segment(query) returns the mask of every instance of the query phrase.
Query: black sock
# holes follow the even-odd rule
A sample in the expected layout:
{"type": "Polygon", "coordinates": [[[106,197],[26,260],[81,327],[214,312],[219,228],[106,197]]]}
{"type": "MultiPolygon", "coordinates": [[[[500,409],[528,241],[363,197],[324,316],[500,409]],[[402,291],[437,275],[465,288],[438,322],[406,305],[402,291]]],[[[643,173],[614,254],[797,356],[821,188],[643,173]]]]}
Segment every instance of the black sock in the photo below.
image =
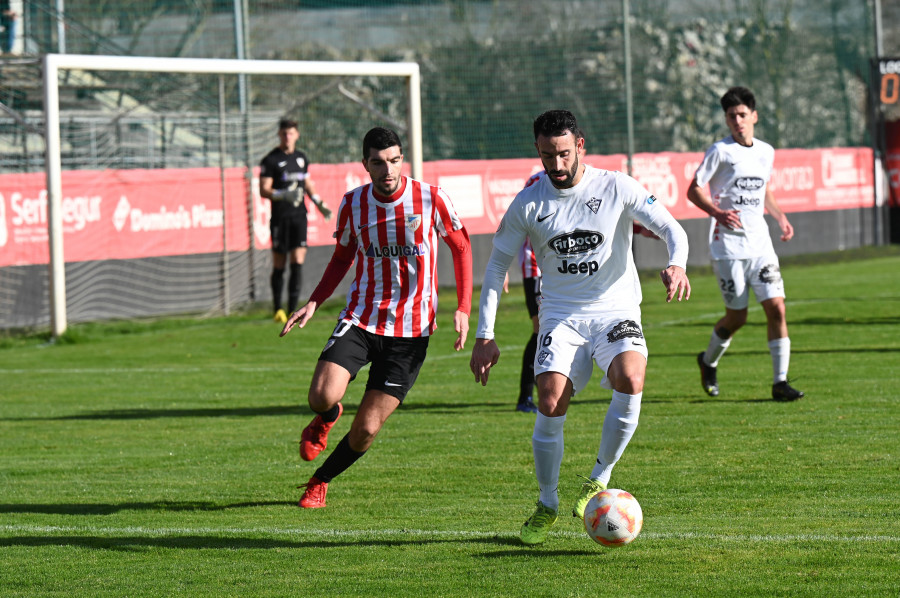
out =
{"type": "Polygon", "coordinates": [[[284,269],[277,269],[273,268],[270,279],[274,308],[276,312],[281,308],[281,300],[283,288],[284,274],[284,269]]]}
{"type": "Polygon", "coordinates": [[[365,454],[365,451],[359,452],[352,450],[349,444],[349,434],[344,436],[332,453],[328,457],[321,467],[318,468],[314,474],[316,478],[325,483],[329,483],[333,479],[352,465],[361,457],[365,454]]]}
{"type": "Polygon", "coordinates": [[[301,292],[302,282],[302,264],[296,264],[292,263],[290,266],[290,276],[288,284],[288,300],[289,312],[292,313],[296,311],[301,292]]]}
{"type": "Polygon", "coordinates": [[[520,394],[518,400],[519,403],[524,403],[528,397],[533,397],[534,381],[534,362],[537,344],[537,334],[533,334],[526,345],[523,355],[520,382],[520,394]]]}
{"type": "Polygon", "coordinates": [[[318,414],[322,419],[325,423],[329,423],[333,422],[337,420],[340,414],[340,408],[337,402],[333,407],[326,411],[318,414]]]}

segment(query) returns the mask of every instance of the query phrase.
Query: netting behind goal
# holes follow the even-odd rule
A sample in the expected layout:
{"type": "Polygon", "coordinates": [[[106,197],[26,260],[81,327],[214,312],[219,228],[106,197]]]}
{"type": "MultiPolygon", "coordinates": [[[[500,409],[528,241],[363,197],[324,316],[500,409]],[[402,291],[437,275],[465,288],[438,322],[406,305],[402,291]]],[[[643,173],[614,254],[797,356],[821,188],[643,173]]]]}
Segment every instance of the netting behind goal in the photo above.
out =
{"type": "MultiPolygon", "coordinates": [[[[359,162],[362,135],[375,124],[395,128],[407,143],[407,158],[421,170],[417,66],[406,63],[320,63],[168,59],[146,62],[134,58],[51,56],[63,60],[58,72],[58,139],[54,139],[53,108],[48,109],[48,178],[42,174],[22,175],[15,202],[10,194],[9,208],[19,217],[33,206],[41,214],[31,226],[20,217],[8,232],[20,249],[34,240],[16,263],[0,264],[0,329],[51,325],[57,335],[71,322],[180,313],[222,313],[254,301],[271,301],[268,202],[258,197],[256,174],[260,158],[278,144],[277,123],[282,116],[297,120],[300,132],[298,145],[311,159],[310,175],[321,189],[333,190],[328,201],[337,202],[350,181],[320,180],[315,165],[359,162]],[[62,238],[62,261],[54,255],[62,238]]],[[[310,207],[310,227],[317,226],[318,214],[310,207]]],[[[307,282],[301,296],[311,292],[307,282]]]]}

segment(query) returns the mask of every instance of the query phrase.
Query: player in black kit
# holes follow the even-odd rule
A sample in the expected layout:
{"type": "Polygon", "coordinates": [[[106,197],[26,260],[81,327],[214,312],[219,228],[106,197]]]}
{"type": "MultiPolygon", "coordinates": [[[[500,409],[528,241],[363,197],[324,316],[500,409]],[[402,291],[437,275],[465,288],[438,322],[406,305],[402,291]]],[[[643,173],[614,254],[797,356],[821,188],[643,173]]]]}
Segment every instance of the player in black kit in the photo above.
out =
{"type": "Polygon", "coordinates": [[[307,242],[307,208],[304,201],[306,195],[328,221],[332,213],[316,193],[314,181],[308,176],[309,161],[305,153],[295,148],[299,135],[297,121],[281,119],[278,127],[279,146],[270,151],[261,161],[260,186],[260,195],[272,201],[270,224],[273,266],[271,284],[274,308],[274,320],[283,323],[287,321],[287,314],[296,310],[301,292],[302,268],[306,256],[307,242]],[[285,268],[288,261],[290,255],[290,276],[288,284],[288,312],[282,308],[282,296],[285,268]]]}

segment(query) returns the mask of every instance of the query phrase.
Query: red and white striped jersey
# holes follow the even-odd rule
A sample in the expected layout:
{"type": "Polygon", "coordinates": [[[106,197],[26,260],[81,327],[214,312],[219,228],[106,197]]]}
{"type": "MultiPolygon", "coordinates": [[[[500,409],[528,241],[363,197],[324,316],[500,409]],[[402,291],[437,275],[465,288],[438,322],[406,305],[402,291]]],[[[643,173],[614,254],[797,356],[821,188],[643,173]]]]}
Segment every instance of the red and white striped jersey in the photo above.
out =
{"type": "MultiPolygon", "coordinates": [[[[535,255],[529,239],[527,237],[525,242],[521,248],[518,256],[523,278],[537,278],[541,277],[541,272],[535,255]]],[[[527,188],[539,180],[545,173],[545,171],[539,171],[529,177],[523,188],[527,188]]]]}
{"type": "Polygon", "coordinates": [[[526,278],[537,278],[541,277],[541,272],[533,249],[530,242],[530,239],[526,238],[525,242],[520,249],[518,257],[523,279],[526,278]]]}
{"type": "Polygon", "coordinates": [[[449,198],[442,189],[404,176],[398,189],[390,198],[376,197],[371,184],[365,184],[345,194],[340,205],[335,236],[338,244],[356,249],[355,278],[347,294],[347,305],[339,317],[374,334],[399,337],[419,337],[431,335],[436,327],[435,317],[438,299],[437,262],[438,235],[461,229],[463,225],[449,198]]]}

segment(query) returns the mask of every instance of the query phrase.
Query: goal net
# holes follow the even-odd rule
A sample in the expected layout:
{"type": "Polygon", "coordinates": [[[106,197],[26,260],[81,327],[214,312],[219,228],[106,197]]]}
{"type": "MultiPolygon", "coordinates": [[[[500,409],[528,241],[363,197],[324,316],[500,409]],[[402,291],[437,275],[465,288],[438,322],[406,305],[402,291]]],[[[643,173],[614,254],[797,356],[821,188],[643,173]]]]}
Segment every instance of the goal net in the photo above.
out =
{"type": "MultiPolygon", "coordinates": [[[[277,144],[277,121],[284,116],[299,121],[300,137],[297,147],[307,153],[318,192],[335,211],[343,191],[361,182],[360,147],[364,132],[378,124],[400,131],[413,177],[422,175],[419,67],[414,63],[230,60],[70,55],[47,55],[44,59],[43,80],[46,123],[46,194],[34,196],[34,211],[46,207],[49,321],[54,337],[64,333],[68,322],[181,313],[227,313],[235,305],[272,300],[268,282],[271,266],[268,233],[268,201],[259,199],[256,176],[260,159],[277,144]]],[[[329,243],[331,229],[312,208],[310,212],[310,245],[329,243]]],[[[28,204],[26,191],[15,208],[24,213],[28,204]]],[[[306,297],[311,290],[307,282],[301,294],[306,297]]]]}

